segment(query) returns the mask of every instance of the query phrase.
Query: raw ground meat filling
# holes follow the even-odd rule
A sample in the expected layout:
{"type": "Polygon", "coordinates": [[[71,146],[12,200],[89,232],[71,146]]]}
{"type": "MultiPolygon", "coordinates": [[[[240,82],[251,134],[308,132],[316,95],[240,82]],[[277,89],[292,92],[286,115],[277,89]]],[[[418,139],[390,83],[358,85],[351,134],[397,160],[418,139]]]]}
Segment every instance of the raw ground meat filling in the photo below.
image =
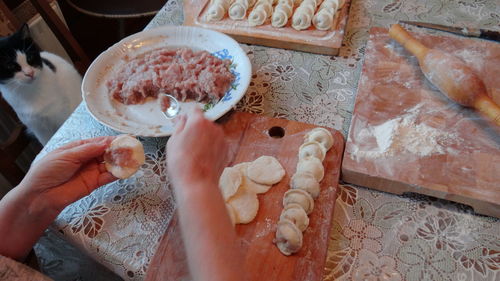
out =
{"type": "Polygon", "coordinates": [[[235,77],[229,70],[231,60],[222,60],[205,51],[194,52],[186,47],[180,49],[156,49],[132,59],[108,80],[106,84],[110,93],[114,99],[125,104],[134,104],[143,103],[147,97],[157,98],[158,94],[162,92],[172,95],[179,100],[184,101],[188,99],[199,101],[218,101],[228,90],[235,77]]]}

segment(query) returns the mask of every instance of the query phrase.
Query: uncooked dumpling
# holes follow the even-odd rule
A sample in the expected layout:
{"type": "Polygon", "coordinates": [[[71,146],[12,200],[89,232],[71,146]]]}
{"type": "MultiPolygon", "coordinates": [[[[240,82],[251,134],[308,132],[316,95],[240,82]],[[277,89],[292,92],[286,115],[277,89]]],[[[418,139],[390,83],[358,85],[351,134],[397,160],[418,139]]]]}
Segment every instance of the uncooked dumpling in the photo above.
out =
{"type": "Polygon", "coordinates": [[[306,134],[305,139],[306,137],[306,141],[315,141],[321,144],[325,147],[326,150],[328,150],[332,147],[333,143],[333,137],[329,131],[323,128],[315,128],[306,134]]]}
{"type": "Polygon", "coordinates": [[[271,156],[262,156],[250,163],[247,169],[248,177],[257,183],[271,185],[278,183],[282,179],[285,174],[285,170],[278,161],[277,159],[271,156]]]}
{"type": "Polygon", "coordinates": [[[306,191],[315,199],[319,196],[320,192],[320,185],[319,183],[311,173],[296,173],[292,176],[290,185],[292,189],[300,189],[306,191]]]}
{"type": "Polygon", "coordinates": [[[226,202],[231,196],[232,196],[236,193],[242,182],[242,175],[239,169],[234,167],[226,167],[223,171],[219,180],[219,187],[221,191],[223,197],[226,202]]]}
{"type": "Polygon", "coordinates": [[[267,185],[258,183],[254,181],[248,177],[247,172],[248,167],[250,164],[250,162],[243,162],[234,166],[233,168],[239,169],[242,175],[242,179],[241,184],[242,187],[248,189],[246,190],[252,191],[258,194],[261,194],[266,192],[273,186],[271,185],[267,185]]]}
{"type": "Polygon", "coordinates": [[[299,149],[299,160],[304,158],[311,157],[315,157],[322,161],[324,160],[326,154],[326,150],[324,146],[318,142],[314,141],[308,141],[301,145],[299,149]]]}
{"type": "Polygon", "coordinates": [[[313,157],[309,157],[299,160],[299,161],[297,165],[296,173],[311,173],[318,182],[319,182],[323,179],[324,175],[324,168],[321,161],[317,158],[313,157]]]}
{"type": "Polygon", "coordinates": [[[144,149],[142,143],[132,136],[128,135],[120,135],[113,140],[103,156],[106,169],[114,176],[122,179],[130,177],[136,172],[145,161],[144,149]]]}
{"type": "Polygon", "coordinates": [[[299,251],[302,246],[303,241],[303,237],[302,233],[292,221],[285,219],[278,221],[275,242],[277,246],[281,253],[288,256],[299,251]]]}
{"type": "Polygon", "coordinates": [[[256,193],[249,191],[244,188],[240,187],[235,195],[230,198],[227,202],[233,209],[235,212],[235,222],[238,223],[245,224],[250,222],[256,217],[259,207],[259,202],[256,193]]]}
{"type": "Polygon", "coordinates": [[[309,219],[305,211],[302,207],[302,206],[296,203],[290,203],[284,208],[281,214],[280,219],[281,220],[287,219],[291,221],[296,225],[299,230],[303,232],[308,226],[309,224],[309,219]]]}
{"type": "Polygon", "coordinates": [[[306,214],[310,214],[313,211],[314,207],[314,201],[310,194],[307,192],[301,189],[291,189],[286,192],[285,192],[283,200],[283,206],[285,207],[289,204],[293,203],[297,203],[298,204],[305,210],[306,214]]]}

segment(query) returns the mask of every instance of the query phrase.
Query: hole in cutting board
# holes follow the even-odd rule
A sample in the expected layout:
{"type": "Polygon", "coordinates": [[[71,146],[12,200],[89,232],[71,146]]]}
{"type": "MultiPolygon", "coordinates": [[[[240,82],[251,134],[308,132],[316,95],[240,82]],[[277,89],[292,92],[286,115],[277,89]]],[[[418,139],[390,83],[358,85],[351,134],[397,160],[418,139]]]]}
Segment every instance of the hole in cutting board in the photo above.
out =
{"type": "Polygon", "coordinates": [[[268,130],[269,137],[270,136],[274,138],[280,138],[284,137],[285,133],[285,132],[284,128],[277,126],[275,126],[271,128],[268,130]]]}

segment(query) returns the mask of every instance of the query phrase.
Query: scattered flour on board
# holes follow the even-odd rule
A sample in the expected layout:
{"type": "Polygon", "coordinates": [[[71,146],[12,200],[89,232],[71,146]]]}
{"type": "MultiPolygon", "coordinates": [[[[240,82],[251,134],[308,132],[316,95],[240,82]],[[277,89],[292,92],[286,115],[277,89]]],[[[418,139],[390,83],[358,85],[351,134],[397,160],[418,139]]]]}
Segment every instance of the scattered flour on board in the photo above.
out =
{"type": "Polygon", "coordinates": [[[439,154],[451,153],[455,152],[452,148],[448,147],[448,144],[459,142],[459,137],[454,133],[450,133],[434,128],[423,123],[416,123],[422,105],[418,105],[408,110],[403,116],[386,121],[378,126],[371,126],[362,129],[356,137],[359,143],[364,143],[367,139],[375,137],[377,147],[371,148],[366,148],[355,145],[351,154],[356,158],[367,158],[390,157],[397,156],[403,154],[411,154],[419,156],[427,156],[439,154]]]}

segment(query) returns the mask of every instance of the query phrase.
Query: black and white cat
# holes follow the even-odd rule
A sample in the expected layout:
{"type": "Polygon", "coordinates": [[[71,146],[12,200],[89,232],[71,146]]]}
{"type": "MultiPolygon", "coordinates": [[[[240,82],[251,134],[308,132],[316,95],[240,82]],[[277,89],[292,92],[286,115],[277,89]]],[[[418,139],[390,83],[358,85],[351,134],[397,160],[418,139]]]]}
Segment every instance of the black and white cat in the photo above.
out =
{"type": "Polygon", "coordinates": [[[31,38],[28,26],[24,25],[20,30],[10,36],[0,39],[0,90],[5,100],[13,107],[19,118],[37,138],[40,142],[44,145],[74,110],[82,100],[80,90],[82,79],[80,75],[73,66],[57,55],[42,51],[31,38]]]}

